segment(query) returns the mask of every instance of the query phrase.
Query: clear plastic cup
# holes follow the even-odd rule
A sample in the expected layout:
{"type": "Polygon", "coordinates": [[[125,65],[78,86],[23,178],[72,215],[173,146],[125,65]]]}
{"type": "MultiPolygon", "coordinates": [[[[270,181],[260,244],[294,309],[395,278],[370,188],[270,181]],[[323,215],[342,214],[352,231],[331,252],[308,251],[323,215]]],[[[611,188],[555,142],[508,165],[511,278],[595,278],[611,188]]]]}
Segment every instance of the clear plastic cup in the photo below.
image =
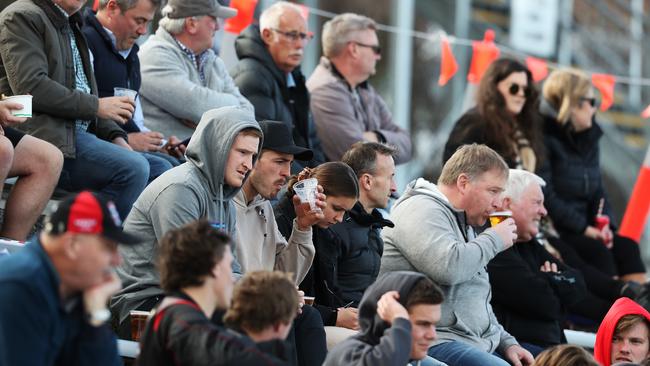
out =
{"type": "Polygon", "coordinates": [[[511,211],[500,211],[498,212],[494,212],[489,215],[489,218],[491,226],[493,227],[504,221],[509,218],[513,216],[511,211]]]}
{"type": "Polygon", "coordinates": [[[151,312],[145,311],[131,310],[129,316],[130,314],[131,332],[131,337],[133,341],[139,341],[143,334],[145,330],[148,319],[151,312]]]}
{"type": "Polygon", "coordinates": [[[302,203],[309,203],[311,211],[322,211],[316,204],[318,191],[318,182],[316,178],[308,178],[310,179],[305,179],[298,182],[293,185],[293,189],[300,199],[302,203]]]}
{"type": "Polygon", "coordinates": [[[33,95],[15,95],[13,96],[6,97],[2,100],[18,103],[24,107],[21,109],[15,109],[11,110],[11,115],[18,117],[32,118],[32,101],[33,95]]]}
{"type": "Polygon", "coordinates": [[[138,92],[134,90],[126,88],[116,87],[114,89],[114,96],[127,96],[129,97],[135,102],[138,92]]]}

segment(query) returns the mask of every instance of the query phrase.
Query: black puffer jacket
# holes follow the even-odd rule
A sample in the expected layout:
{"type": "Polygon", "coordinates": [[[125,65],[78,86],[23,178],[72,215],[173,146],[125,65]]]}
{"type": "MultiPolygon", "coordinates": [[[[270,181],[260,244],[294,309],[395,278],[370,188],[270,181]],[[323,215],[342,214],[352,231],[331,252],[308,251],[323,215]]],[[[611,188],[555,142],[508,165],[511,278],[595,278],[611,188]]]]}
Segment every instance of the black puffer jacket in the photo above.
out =
{"type": "Polygon", "coordinates": [[[559,262],[546,251],[544,247],[535,240],[516,244],[512,247],[500,253],[488,263],[488,271],[493,294],[491,302],[493,309],[501,325],[520,342],[525,342],[546,347],[566,342],[563,331],[562,324],[568,306],[578,302],[586,295],[586,287],[582,276],[579,272],[559,262]],[[539,269],[547,261],[557,264],[559,273],[543,272],[539,269]]]}
{"type": "Polygon", "coordinates": [[[340,290],[342,298],[346,303],[352,301],[354,306],[358,306],[364,292],[376,279],[379,272],[383,250],[383,241],[381,237],[381,229],[386,226],[395,227],[390,220],[384,219],[380,212],[375,209],[369,215],[358,201],[350,212],[348,219],[339,224],[333,225],[331,229],[335,235],[335,245],[339,248],[338,261],[337,286],[340,290]]]}
{"type": "Polygon", "coordinates": [[[546,147],[546,160],[537,173],[547,182],[544,188],[545,205],[556,228],[562,232],[582,234],[588,225],[594,225],[594,219],[597,213],[600,199],[605,197],[605,205],[604,212],[609,215],[609,209],[603,186],[599,157],[599,140],[603,133],[601,129],[594,120],[592,127],[579,133],[572,131],[570,121],[563,128],[556,120],[556,113],[548,104],[543,102],[541,112],[544,122],[544,140],[546,147]]]}
{"type": "MultiPolygon", "coordinates": [[[[235,41],[235,47],[239,62],[230,72],[241,93],[254,105],[256,119],[281,121],[287,123],[292,131],[294,140],[297,145],[312,149],[315,157],[305,166],[314,167],[325,161],[324,155],[314,126],[309,108],[309,94],[305,85],[305,78],[298,66],[291,74],[296,85],[290,89],[287,85],[287,76],[275,64],[260,35],[260,31],[258,25],[251,25],[242,32],[235,41]]],[[[292,172],[299,172],[303,167],[304,162],[295,161],[292,165],[292,172]]]]}

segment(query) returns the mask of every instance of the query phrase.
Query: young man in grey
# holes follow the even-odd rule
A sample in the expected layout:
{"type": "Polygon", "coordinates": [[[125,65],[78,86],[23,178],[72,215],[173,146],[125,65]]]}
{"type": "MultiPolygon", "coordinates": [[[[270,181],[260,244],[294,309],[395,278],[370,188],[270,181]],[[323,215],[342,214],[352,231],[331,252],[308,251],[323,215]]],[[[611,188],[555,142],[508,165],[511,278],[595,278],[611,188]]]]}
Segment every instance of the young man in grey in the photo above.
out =
{"type": "MultiPolygon", "coordinates": [[[[226,107],[209,111],[204,114],[186,150],[187,162],[166,172],[149,185],[138,198],[125,222],[124,228],[127,233],[136,233],[144,240],[139,244],[122,250],[123,261],[118,271],[125,288],[113,298],[111,305],[113,312],[119,314],[120,323],[125,323],[131,310],[150,310],[159,301],[162,294],[158,272],[154,265],[159,242],[167,231],[202,218],[211,222],[213,226],[227,232],[233,239],[233,247],[236,242],[235,210],[232,199],[239,191],[259,152],[262,133],[251,112],[234,107],[226,107]]],[[[233,273],[242,273],[235,259],[233,267],[233,273]]]]}
{"type": "Polygon", "coordinates": [[[429,350],[429,356],[451,365],[484,366],[530,365],[533,361],[532,355],[518,344],[515,338],[508,334],[498,322],[490,305],[491,289],[486,268],[489,261],[500,252],[512,246],[517,236],[515,222],[510,218],[476,236],[473,226],[484,226],[490,213],[498,208],[508,176],[508,167],[501,157],[488,146],[473,144],[461,147],[445,164],[437,185],[420,178],[410,183],[402,196],[394,205],[390,215],[396,227],[383,229],[385,247],[381,272],[404,270],[421,272],[440,285],[445,295],[438,331],[439,338],[429,350]]]}

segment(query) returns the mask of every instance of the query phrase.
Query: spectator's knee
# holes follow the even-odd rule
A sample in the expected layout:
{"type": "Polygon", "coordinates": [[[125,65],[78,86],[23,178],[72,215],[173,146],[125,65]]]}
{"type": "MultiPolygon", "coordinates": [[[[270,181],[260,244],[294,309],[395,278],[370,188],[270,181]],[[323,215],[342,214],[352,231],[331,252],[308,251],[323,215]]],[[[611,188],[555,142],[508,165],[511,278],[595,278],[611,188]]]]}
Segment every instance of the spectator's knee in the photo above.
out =
{"type": "Polygon", "coordinates": [[[14,149],[12,144],[6,137],[2,136],[0,138],[0,170],[7,170],[7,171],[11,168],[14,157],[14,149]]]}

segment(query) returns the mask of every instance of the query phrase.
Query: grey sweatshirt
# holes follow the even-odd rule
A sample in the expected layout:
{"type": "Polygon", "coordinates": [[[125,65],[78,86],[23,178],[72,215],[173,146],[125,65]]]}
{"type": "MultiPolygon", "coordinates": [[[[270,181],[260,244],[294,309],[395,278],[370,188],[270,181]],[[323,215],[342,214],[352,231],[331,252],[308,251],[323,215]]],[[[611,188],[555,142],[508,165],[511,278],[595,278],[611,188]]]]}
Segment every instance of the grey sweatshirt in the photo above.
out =
{"type": "Polygon", "coordinates": [[[466,224],[464,211],[455,209],[440,191],[436,185],[421,178],[410,183],[402,196],[394,205],[390,216],[396,227],[383,229],[384,249],[380,273],[402,270],[421,272],[441,286],[446,299],[442,305],[441,319],[437,326],[438,338],[435,344],[451,341],[462,341],[490,353],[497,351],[503,354],[506,348],[517,343],[514,337],[507,333],[498,322],[490,305],[491,289],[486,266],[491,259],[504,249],[504,244],[493,229],[487,229],[477,237],[472,227],[466,224]]]}
{"type": "Polygon", "coordinates": [[[144,43],[138,54],[141,64],[142,82],[140,92],[145,120],[145,125],[153,131],[159,131],[166,135],[175,135],[182,139],[191,136],[195,130],[182,123],[183,119],[197,124],[203,113],[211,109],[229,106],[236,106],[253,111],[253,106],[240,92],[227,70],[222,60],[210,49],[206,50],[206,59],[204,68],[205,84],[202,83],[197,67],[183,51],[170,33],[159,27],[155,34],[144,43]]]}
{"type": "Polygon", "coordinates": [[[278,270],[292,273],[295,283],[300,284],[310,269],[315,253],[315,248],[312,242],[312,231],[311,227],[306,231],[299,230],[294,218],[293,229],[288,242],[279,231],[270,201],[258,195],[248,204],[243,189],[233,199],[236,208],[237,218],[236,224],[239,241],[236,252],[243,273],[256,270],[278,270]]]}
{"type": "MultiPolygon", "coordinates": [[[[260,129],[251,111],[234,107],[227,107],[209,111],[204,114],[186,150],[187,162],[166,172],[146,187],[135,203],[124,224],[125,232],[135,234],[144,239],[141,244],[120,247],[123,263],[116,269],[123,283],[123,290],[112,298],[111,309],[119,311],[121,321],[125,319],[130,310],[134,310],[150,297],[161,295],[159,274],[155,267],[158,250],[158,243],[166,232],[198,219],[204,218],[227,232],[233,239],[233,246],[236,246],[236,215],[232,199],[239,191],[241,187],[231,187],[224,183],[224,173],[230,149],[238,133],[245,128],[260,129]]],[[[238,263],[233,261],[233,273],[242,273],[238,263]]]]}

